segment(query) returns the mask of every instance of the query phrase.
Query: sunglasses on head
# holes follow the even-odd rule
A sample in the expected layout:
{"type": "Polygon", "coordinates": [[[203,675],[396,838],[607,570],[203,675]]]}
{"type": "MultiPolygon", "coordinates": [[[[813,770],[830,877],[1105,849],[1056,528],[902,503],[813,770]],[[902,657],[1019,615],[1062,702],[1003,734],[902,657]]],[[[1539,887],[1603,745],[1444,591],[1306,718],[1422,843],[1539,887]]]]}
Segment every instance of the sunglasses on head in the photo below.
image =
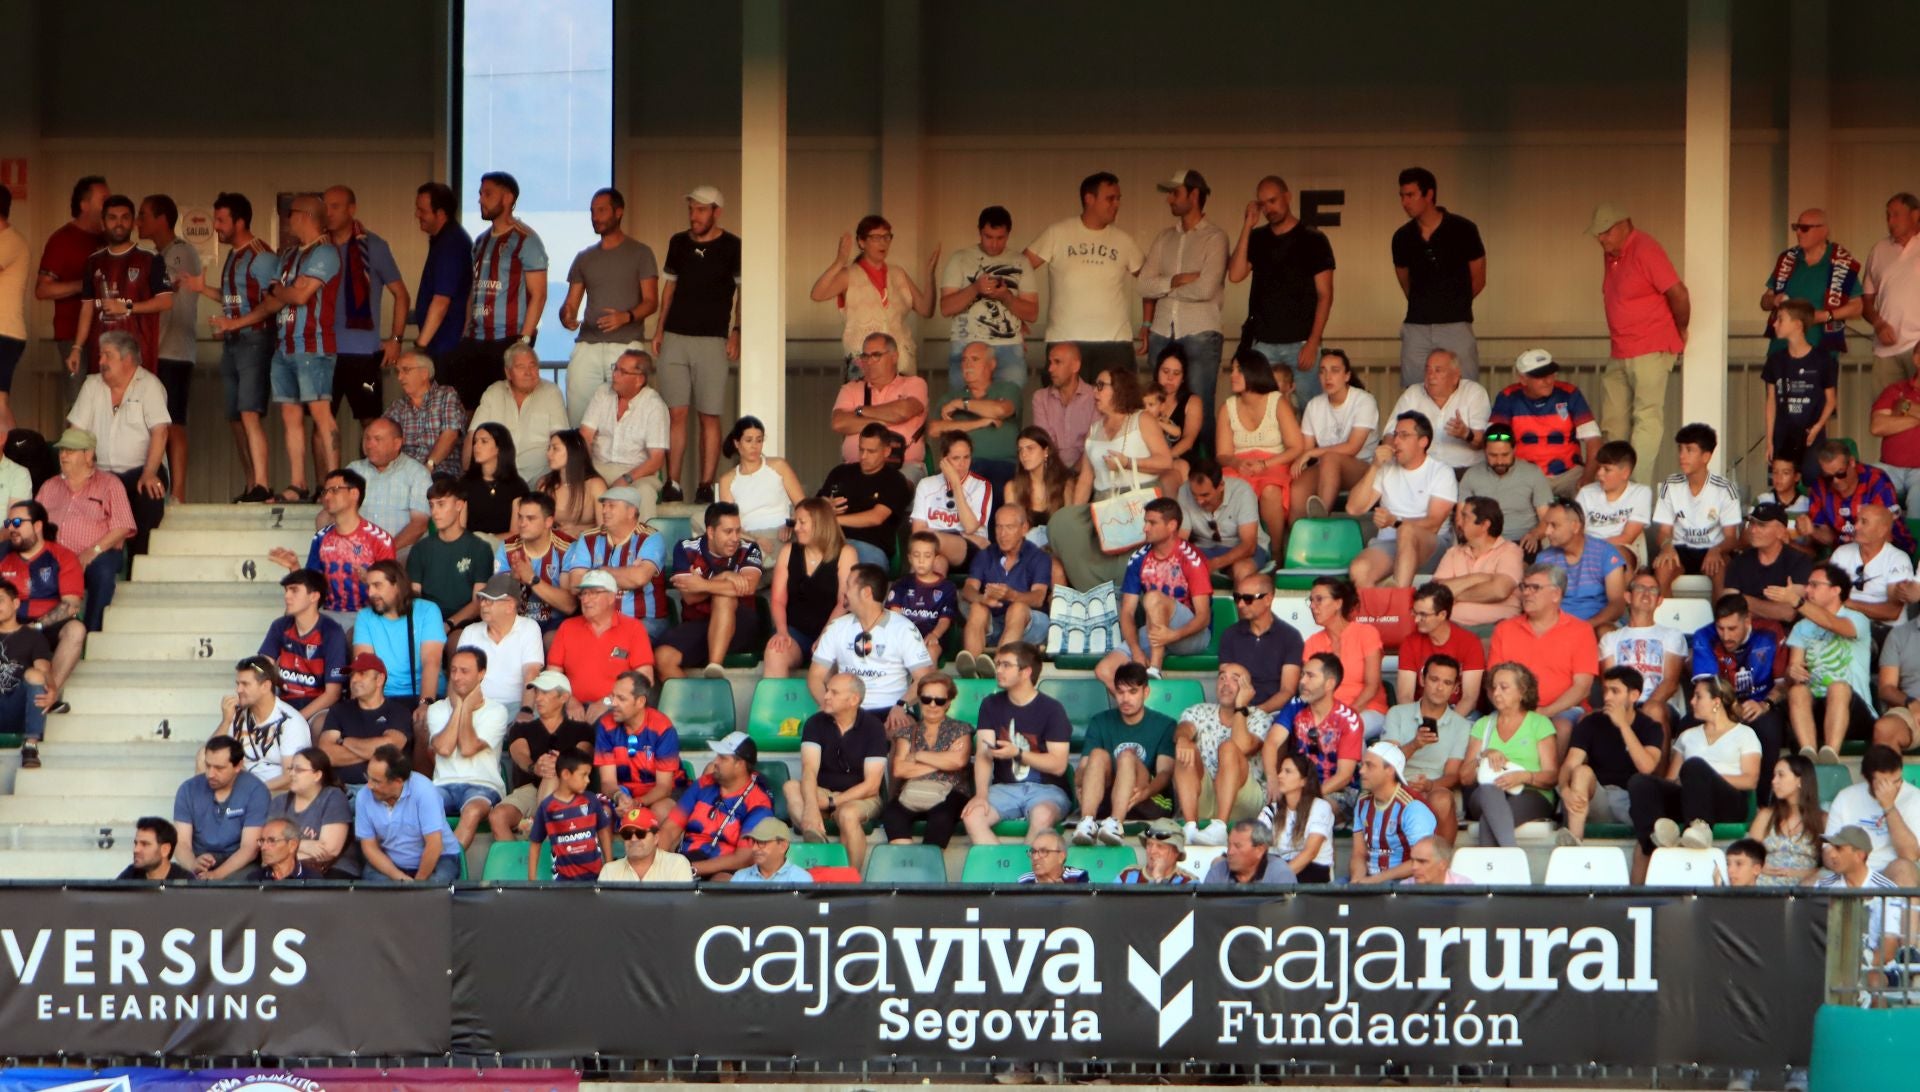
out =
{"type": "Polygon", "coordinates": [[[1173,832],[1167,831],[1156,831],[1150,830],[1143,833],[1143,837],[1151,841],[1160,842],[1170,841],[1175,836],[1173,832]]]}

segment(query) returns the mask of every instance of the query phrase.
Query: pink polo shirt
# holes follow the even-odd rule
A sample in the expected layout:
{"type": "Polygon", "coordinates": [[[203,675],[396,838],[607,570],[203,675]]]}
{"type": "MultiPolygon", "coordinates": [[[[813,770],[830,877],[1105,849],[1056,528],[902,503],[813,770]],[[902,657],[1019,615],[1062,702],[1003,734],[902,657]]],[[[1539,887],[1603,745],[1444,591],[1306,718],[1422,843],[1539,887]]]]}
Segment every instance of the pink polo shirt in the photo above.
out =
{"type": "MultiPolygon", "coordinates": [[[[908,398],[918,400],[923,407],[922,414],[889,427],[906,439],[905,462],[909,466],[922,462],[925,454],[924,436],[917,437],[925,424],[928,392],[925,380],[917,376],[898,375],[889,385],[872,391],[870,399],[867,394],[867,384],[862,380],[850,381],[840,389],[833,406],[835,412],[850,411],[867,404],[876,406],[908,398]]],[[[858,460],[858,432],[843,438],[842,451],[843,462],[852,463],[858,460]]]]}
{"type": "Polygon", "coordinates": [[[77,554],[83,553],[111,531],[120,530],[132,533],[136,528],[125,488],[118,476],[96,469],[81,489],[76,492],[62,474],[56,474],[43,482],[36,499],[47,510],[49,522],[59,526],[61,543],[77,554]]]}
{"type": "Polygon", "coordinates": [[[1604,257],[1603,298],[1611,341],[1610,356],[1622,360],[1658,352],[1679,353],[1684,347],[1664,294],[1680,280],[1662,246],[1655,239],[1636,228],[1629,234],[1619,258],[1604,257]]]}

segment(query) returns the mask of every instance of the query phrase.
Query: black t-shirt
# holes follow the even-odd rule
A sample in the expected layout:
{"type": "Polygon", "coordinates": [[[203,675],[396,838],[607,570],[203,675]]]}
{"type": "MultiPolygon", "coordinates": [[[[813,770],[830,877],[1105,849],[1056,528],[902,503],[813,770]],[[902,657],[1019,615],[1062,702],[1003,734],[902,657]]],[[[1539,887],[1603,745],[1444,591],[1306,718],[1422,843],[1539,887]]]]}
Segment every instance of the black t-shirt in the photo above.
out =
{"type": "MultiPolygon", "coordinates": [[[[1017,737],[1021,750],[1044,752],[1052,742],[1070,743],[1072,731],[1070,718],[1059,701],[1044,693],[1039,693],[1025,706],[1016,705],[1003,690],[983,698],[976,722],[979,731],[993,733],[997,741],[1005,741],[1017,737]]],[[[993,763],[992,784],[1011,784],[1032,781],[1068,790],[1066,774],[1051,774],[1007,760],[995,759],[993,763]]]]}
{"type": "MultiPolygon", "coordinates": [[[[1605,712],[1595,712],[1581,719],[1571,731],[1569,749],[1579,749],[1585,752],[1587,765],[1592,769],[1600,785],[1624,788],[1635,773],[1639,772],[1633,764],[1618,730],[1605,712]]],[[[1635,712],[1632,728],[1634,735],[1642,744],[1658,748],[1662,742],[1662,730],[1659,724],[1643,713],[1635,712]]]]}
{"type": "Polygon", "coordinates": [[[662,272],[674,283],[671,305],[665,320],[665,331],[676,335],[699,337],[725,337],[729,334],[733,299],[743,263],[740,237],[724,231],[716,239],[698,243],[685,230],[671,236],[662,272]]]}
{"type": "MultiPolygon", "coordinates": [[[[350,698],[330,708],[323,724],[323,731],[338,731],[343,739],[378,739],[388,731],[397,731],[410,738],[412,731],[412,706],[404,700],[388,699],[373,710],[366,710],[350,698]]],[[[366,764],[335,765],[335,772],[344,784],[361,785],[366,783],[366,764]]]]}
{"type": "Polygon", "coordinates": [[[1314,277],[1320,272],[1335,269],[1335,259],[1325,234],[1299,223],[1292,229],[1278,236],[1266,225],[1256,229],[1248,239],[1248,259],[1252,273],[1249,298],[1249,329],[1254,341],[1288,343],[1305,341],[1310,334],[1318,300],[1314,277]]]}
{"type": "Polygon", "coordinates": [[[1771,353],[1766,360],[1763,371],[1763,381],[1774,386],[1775,423],[1774,436],[1776,449],[1802,453],[1807,447],[1807,432],[1819,418],[1824,407],[1826,390],[1837,388],[1838,364],[1830,352],[1816,345],[1805,357],[1795,358],[1784,349],[1771,353]]]}
{"type": "MultiPolygon", "coordinates": [[[[194,879],[193,873],[176,862],[170,862],[165,879],[171,881],[190,880],[194,879]]],[[[137,866],[130,864],[115,879],[121,881],[148,881],[149,877],[137,866]]]]}
{"type": "Polygon", "coordinates": [[[0,635],[0,695],[9,695],[22,683],[25,674],[37,660],[50,660],[51,653],[43,630],[23,627],[9,634],[0,635]]]}
{"type": "Polygon", "coordinates": [[[1253,704],[1264,704],[1279,688],[1283,669],[1288,666],[1300,666],[1304,660],[1303,640],[1298,631],[1287,623],[1276,618],[1264,635],[1255,635],[1247,621],[1236,622],[1222,634],[1219,652],[1219,663],[1234,663],[1246,668],[1252,680],[1253,704]]]}
{"type": "Polygon", "coordinates": [[[879,505],[885,505],[890,511],[889,519],[877,526],[843,529],[847,538],[871,544],[890,554],[895,547],[899,529],[910,513],[914,494],[913,487],[898,470],[890,466],[873,475],[864,474],[857,463],[841,463],[829,472],[818,494],[829,499],[838,496],[846,499],[845,514],[853,515],[866,512],[879,505]]]}
{"type": "Polygon", "coordinates": [[[1758,551],[1750,549],[1739,553],[1729,562],[1724,576],[1726,589],[1750,596],[1761,597],[1769,586],[1783,586],[1788,583],[1804,584],[1811,574],[1813,559],[1796,549],[1782,548],[1779,555],[1771,565],[1763,565],[1758,558],[1758,551]]]}
{"type": "MultiPolygon", "coordinates": [[[[591,725],[575,720],[564,720],[556,730],[550,733],[538,718],[531,721],[513,723],[506,738],[504,749],[510,756],[515,740],[525,740],[528,744],[528,761],[531,766],[547,753],[561,751],[571,747],[590,755],[593,751],[594,733],[591,725]]],[[[509,790],[536,783],[539,779],[521,770],[516,762],[511,762],[509,790]]]]}
{"type": "Polygon", "coordinates": [[[819,746],[821,753],[817,780],[820,787],[832,792],[846,791],[865,780],[865,762],[874,759],[885,760],[889,745],[883,723],[872,713],[860,709],[856,714],[853,725],[843,734],[831,715],[821,711],[808,718],[802,731],[802,745],[811,744],[819,746]]]}
{"type": "Polygon", "coordinates": [[[499,480],[487,481],[477,478],[467,478],[464,483],[467,491],[468,529],[478,534],[501,536],[511,532],[515,504],[519,497],[531,491],[522,482],[517,488],[499,480]]]}
{"type": "Polygon", "coordinates": [[[1408,269],[1408,305],[1405,322],[1417,324],[1443,324],[1473,321],[1470,263],[1486,255],[1476,224],[1441,207],[1442,219],[1429,238],[1422,239],[1418,221],[1410,219],[1392,235],[1391,250],[1395,267],[1408,269]]]}

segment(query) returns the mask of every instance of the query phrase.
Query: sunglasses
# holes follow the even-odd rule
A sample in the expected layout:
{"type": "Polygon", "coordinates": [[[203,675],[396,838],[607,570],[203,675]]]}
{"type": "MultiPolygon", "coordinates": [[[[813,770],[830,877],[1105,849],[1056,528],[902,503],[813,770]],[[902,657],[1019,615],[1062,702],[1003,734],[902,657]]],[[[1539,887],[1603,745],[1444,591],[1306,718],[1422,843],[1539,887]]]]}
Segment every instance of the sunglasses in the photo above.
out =
{"type": "Polygon", "coordinates": [[[640,830],[638,831],[626,831],[622,832],[622,839],[625,841],[634,841],[654,836],[654,830],[640,830]]]}
{"type": "Polygon", "coordinates": [[[1797,233],[1805,233],[1827,226],[1823,224],[1813,224],[1795,223],[1790,225],[1791,229],[1797,233]]]}
{"type": "Polygon", "coordinates": [[[947,706],[952,700],[951,696],[937,695],[922,695],[920,699],[921,704],[930,705],[941,707],[947,706]]]}
{"type": "Polygon", "coordinates": [[[4,520],[4,526],[10,529],[22,527],[31,521],[20,517],[13,517],[4,520]]]}
{"type": "Polygon", "coordinates": [[[1208,538],[1216,544],[1223,544],[1223,540],[1220,535],[1216,521],[1212,519],[1205,520],[1208,538]]]}
{"type": "Polygon", "coordinates": [[[1250,605],[1259,601],[1267,597],[1269,593],[1261,593],[1247,594],[1241,593],[1235,595],[1236,601],[1243,605],[1250,605]]]}
{"type": "Polygon", "coordinates": [[[1166,831],[1147,831],[1143,833],[1143,837],[1151,841],[1160,842],[1170,841],[1175,837],[1174,833],[1166,831]]]}

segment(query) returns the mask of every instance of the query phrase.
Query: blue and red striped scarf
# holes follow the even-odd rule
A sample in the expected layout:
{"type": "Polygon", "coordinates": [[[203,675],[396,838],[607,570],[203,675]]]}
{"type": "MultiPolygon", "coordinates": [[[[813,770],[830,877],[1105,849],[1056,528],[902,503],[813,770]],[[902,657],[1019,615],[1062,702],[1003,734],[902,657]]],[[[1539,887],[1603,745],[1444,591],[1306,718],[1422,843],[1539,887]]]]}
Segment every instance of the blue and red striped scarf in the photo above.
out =
{"type": "Polygon", "coordinates": [[[370,246],[368,234],[362,224],[356,220],[351,224],[351,237],[342,255],[347,280],[346,325],[349,330],[370,330],[374,328],[373,298],[370,277],[370,246]]]}

